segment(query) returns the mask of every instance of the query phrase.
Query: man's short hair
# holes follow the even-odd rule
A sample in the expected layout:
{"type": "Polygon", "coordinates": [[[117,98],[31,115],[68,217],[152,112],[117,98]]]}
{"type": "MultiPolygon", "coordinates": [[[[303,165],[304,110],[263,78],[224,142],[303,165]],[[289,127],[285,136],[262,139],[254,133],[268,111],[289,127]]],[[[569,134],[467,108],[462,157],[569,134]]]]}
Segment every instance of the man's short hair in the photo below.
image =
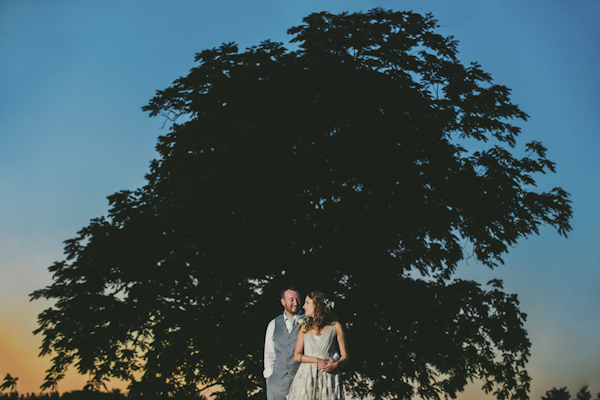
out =
{"type": "Polygon", "coordinates": [[[290,285],[286,286],[281,290],[281,299],[284,299],[285,295],[285,292],[289,290],[297,292],[299,295],[300,293],[294,286],[290,285]]]}

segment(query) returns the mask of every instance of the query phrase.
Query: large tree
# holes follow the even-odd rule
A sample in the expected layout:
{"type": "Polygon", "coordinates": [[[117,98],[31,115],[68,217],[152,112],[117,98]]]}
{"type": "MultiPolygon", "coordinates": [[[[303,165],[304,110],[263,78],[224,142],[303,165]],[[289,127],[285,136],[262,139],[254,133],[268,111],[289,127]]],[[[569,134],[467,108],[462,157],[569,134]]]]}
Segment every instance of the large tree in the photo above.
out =
{"type": "Polygon", "coordinates": [[[326,12],[309,15],[302,25],[289,30],[296,50],[268,41],[242,52],[232,43],[196,54],[197,66],[167,89],[159,91],[144,110],[173,122],[157,146],[160,157],[152,163],[146,187],[111,195],[109,216],[96,219],[65,244],[66,260],[53,264],[54,283],[31,296],[55,300],[55,305],[39,315],[39,332],[43,334],[42,355],[55,355],[43,387],[53,387],[70,365],[91,376],[89,387],[99,387],[109,376],[130,381],[130,396],[186,395],[210,386],[221,388],[218,398],[263,397],[262,350],[266,323],[279,312],[278,291],[289,282],[305,290],[323,290],[336,300],[338,317],[346,324],[351,360],[344,372],[347,391],[360,398],[407,399],[417,394],[430,400],[444,394],[454,398],[470,380],[478,379],[500,399],[526,399],[530,380],[525,368],[530,346],[516,296],[503,291],[499,280],[482,287],[478,282],[452,279],[459,261],[471,256],[484,267],[495,267],[517,239],[537,233],[541,224],[553,226],[563,235],[570,230],[571,210],[567,193],[558,187],[545,193],[536,189],[534,175],[555,169],[540,141],[518,144],[519,127],[512,123],[528,116],[510,101],[508,88],[494,83],[478,64],[463,65],[457,58],[457,41],[437,34],[438,23],[432,16],[375,9],[366,13],[332,15],[326,12]]]}

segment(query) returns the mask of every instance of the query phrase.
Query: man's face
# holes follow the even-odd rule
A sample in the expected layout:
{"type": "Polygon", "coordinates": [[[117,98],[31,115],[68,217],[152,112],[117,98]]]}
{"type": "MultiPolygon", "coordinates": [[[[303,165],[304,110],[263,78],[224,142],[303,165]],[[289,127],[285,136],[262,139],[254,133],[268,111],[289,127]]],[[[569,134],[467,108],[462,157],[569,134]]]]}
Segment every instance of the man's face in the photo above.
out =
{"type": "Polygon", "coordinates": [[[299,293],[295,291],[291,290],[287,290],[284,294],[284,298],[281,299],[281,302],[284,307],[286,313],[292,315],[296,315],[300,311],[301,307],[301,303],[299,293]]]}

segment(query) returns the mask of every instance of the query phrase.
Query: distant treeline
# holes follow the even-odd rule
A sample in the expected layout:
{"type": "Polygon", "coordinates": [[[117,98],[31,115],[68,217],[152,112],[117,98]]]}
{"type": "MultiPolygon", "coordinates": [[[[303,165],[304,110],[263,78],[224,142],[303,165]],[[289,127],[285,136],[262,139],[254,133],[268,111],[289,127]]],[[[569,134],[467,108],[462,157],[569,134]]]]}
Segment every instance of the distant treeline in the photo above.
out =
{"type": "MultiPolygon", "coordinates": [[[[127,398],[126,394],[117,389],[114,389],[110,392],[102,392],[85,390],[66,392],[62,394],[55,392],[35,394],[35,393],[20,394],[16,391],[0,393],[0,400],[122,400],[127,398]]],[[[554,388],[548,391],[540,400],[592,400],[592,394],[588,389],[588,385],[584,385],[576,394],[573,399],[566,387],[558,389],[554,388]]],[[[174,397],[170,398],[174,400],[206,400],[205,396],[189,396],[180,398],[174,397]]],[[[600,400],[600,392],[599,392],[593,400],[600,400]]]]}
{"type": "MultiPolygon", "coordinates": [[[[546,392],[545,396],[542,396],[541,400],[571,400],[571,396],[569,392],[566,387],[558,389],[554,387],[550,390],[546,392]]],[[[589,385],[584,385],[576,394],[574,400],[592,400],[592,394],[588,389],[589,385]]],[[[600,391],[597,395],[595,400],[600,400],[600,391]]]]}
{"type": "MultiPolygon", "coordinates": [[[[0,400],[122,400],[127,398],[126,394],[117,389],[110,392],[84,391],[73,391],[60,394],[58,392],[42,393],[37,394],[33,393],[21,394],[15,391],[7,393],[0,393],[0,400]]],[[[202,396],[187,396],[186,398],[182,397],[181,400],[206,400],[206,398],[202,396]]],[[[177,397],[172,397],[173,400],[177,400],[177,397]]]]}
{"type": "Polygon", "coordinates": [[[33,393],[21,394],[15,391],[7,393],[0,394],[0,400],[121,400],[126,398],[125,394],[119,390],[114,390],[110,392],[84,391],[73,391],[60,394],[58,392],[42,393],[37,394],[33,393]]]}

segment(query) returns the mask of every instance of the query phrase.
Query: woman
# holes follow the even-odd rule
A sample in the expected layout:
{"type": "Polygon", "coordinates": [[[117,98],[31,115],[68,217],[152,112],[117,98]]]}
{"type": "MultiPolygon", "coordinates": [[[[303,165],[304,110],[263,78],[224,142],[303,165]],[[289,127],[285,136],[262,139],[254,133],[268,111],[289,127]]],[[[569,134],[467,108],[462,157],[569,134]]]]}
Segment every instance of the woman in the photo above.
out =
{"type": "Polygon", "coordinates": [[[345,399],[340,374],[337,368],[348,361],[344,332],[341,324],[337,322],[331,311],[331,304],[322,292],[313,292],[308,294],[303,307],[306,315],[304,324],[299,333],[295,350],[294,360],[301,363],[287,397],[288,400],[338,400],[345,399]],[[340,355],[339,359],[332,359],[337,347],[340,355]]]}

